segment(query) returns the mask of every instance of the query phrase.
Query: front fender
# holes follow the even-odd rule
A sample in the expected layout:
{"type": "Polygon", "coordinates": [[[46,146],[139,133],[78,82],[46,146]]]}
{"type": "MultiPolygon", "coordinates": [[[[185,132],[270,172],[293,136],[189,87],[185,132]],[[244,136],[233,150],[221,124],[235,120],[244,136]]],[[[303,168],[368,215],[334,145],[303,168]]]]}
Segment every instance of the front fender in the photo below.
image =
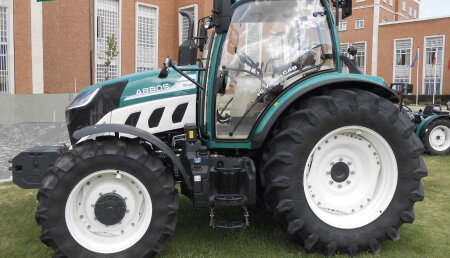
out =
{"type": "Polygon", "coordinates": [[[438,119],[445,118],[450,119],[450,116],[448,115],[432,115],[423,120],[418,126],[417,130],[416,131],[416,135],[420,137],[421,138],[426,132],[426,130],[430,124],[434,121],[438,119]]]}
{"type": "Polygon", "coordinates": [[[88,136],[109,133],[121,133],[135,136],[150,143],[159,149],[171,159],[175,166],[177,166],[185,182],[188,189],[192,191],[192,184],[189,176],[185,168],[179,159],[169,146],[168,146],[157,137],[141,129],[132,126],[117,124],[100,124],[98,125],[90,126],[78,130],[73,133],[73,138],[78,140],[88,136]]]}
{"type": "Polygon", "coordinates": [[[345,74],[334,72],[312,77],[298,84],[281,94],[271,107],[266,111],[256,128],[252,141],[252,149],[260,148],[280,115],[293,103],[299,100],[307,94],[324,88],[357,88],[369,91],[375,94],[385,98],[395,103],[399,102],[397,94],[388,87],[386,85],[382,78],[357,74],[345,74]]]}

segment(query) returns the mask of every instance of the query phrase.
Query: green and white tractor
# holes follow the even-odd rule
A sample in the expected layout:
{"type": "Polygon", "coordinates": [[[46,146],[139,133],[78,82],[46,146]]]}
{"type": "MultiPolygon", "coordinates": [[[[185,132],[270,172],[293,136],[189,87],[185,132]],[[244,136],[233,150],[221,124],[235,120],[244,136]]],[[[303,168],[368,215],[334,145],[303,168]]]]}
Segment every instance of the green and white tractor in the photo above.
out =
{"type": "Polygon", "coordinates": [[[399,99],[381,78],[362,75],[353,61],[341,54],[335,20],[351,16],[351,0],[335,0],[336,17],[328,0],[269,0],[265,1],[215,0],[212,15],[199,20],[199,35],[193,37],[194,21],[191,14],[180,12],[190,20],[189,38],[181,45],[177,64],[168,57],[162,69],[125,76],[91,86],[82,91],[66,110],[67,125],[72,146],[35,147],[15,156],[12,167],[14,183],[24,188],[38,188],[36,219],[42,230],[41,241],[54,249],[55,257],[146,257],[156,255],[163,250],[176,226],[179,206],[177,181],[183,194],[191,199],[194,208],[210,208],[208,223],[214,228],[234,229],[248,227],[252,218],[260,214],[249,214],[248,207],[262,202],[273,215],[274,221],[288,236],[308,250],[322,252],[330,256],[336,253],[347,253],[353,256],[362,251],[379,252],[383,240],[399,240],[400,225],[414,221],[414,203],[423,200],[424,194],[420,180],[429,173],[421,157],[424,148],[408,117],[395,106],[399,99]],[[218,209],[242,209],[242,221],[220,220],[218,209]],[[350,75],[342,72],[343,62],[349,67],[350,75]]]}

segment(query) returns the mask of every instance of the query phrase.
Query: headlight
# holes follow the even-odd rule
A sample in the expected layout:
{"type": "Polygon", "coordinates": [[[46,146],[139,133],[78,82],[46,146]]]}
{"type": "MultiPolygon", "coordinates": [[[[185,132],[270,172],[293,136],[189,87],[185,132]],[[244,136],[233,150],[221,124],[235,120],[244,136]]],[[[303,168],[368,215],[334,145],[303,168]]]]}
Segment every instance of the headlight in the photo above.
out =
{"type": "Polygon", "coordinates": [[[100,87],[80,93],[70,105],[69,104],[68,110],[77,108],[85,106],[90,103],[100,90],[100,87]]]}

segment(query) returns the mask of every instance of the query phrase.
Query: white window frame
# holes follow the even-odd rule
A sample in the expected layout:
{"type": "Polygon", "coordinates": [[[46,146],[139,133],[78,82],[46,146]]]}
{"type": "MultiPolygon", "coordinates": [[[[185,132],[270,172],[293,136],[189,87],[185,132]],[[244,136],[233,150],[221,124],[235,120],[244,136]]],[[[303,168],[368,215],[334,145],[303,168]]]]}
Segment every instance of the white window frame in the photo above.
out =
{"type": "Polygon", "coordinates": [[[403,0],[402,6],[402,10],[406,12],[406,2],[407,1],[403,0]]]}
{"type": "Polygon", "coordinates": [[[444,79],[444,72],[445,66],[444,61],[445,63],[445,56],[446,36],[447,35],[444,34],[440,35],[436,35],[426,36],[424,37],[423,46],[423,51],[422,74],[422,93],[424,96],[425,92],[425,87],[426,67],[426,40],[429,38],[439,37],[443,37],[443,41],[442,52],[443,52],[441,60],[442,64],[442,70],[440,75],[441,81],[440,94],[436,94],[438,95],[442,95],[445,80],[444,79]]]}
{"type": "Polygon", "coordinates": [[[7,42],[8,50],[8,59],[9,63],[7,64],[8,66],[9,92],[5,92],[4,95],[8,94],[13,95],[15,94],[15,71],[14,69],[15,65],[14,56],[15,58],[14,41],[14,4],[13,0],[7,0],[7,4],[4,6],[2,5],[1,7],[6,7],[7,9],[7,23],[8,21],[7,28],[7,36],[8,44],[7,42]]]}
{"type": "MultiPolygon", "coordinates": [[[[118,58],[118,76],[120,77],[122,73],[121,71],[122,53],[121,43],[122,39],[122,0],[116,0],[119,2],[118,19],[118,26],[119,34],[118,49],[119,53],[118,58]]],[[[94,0],[94,55],[94,78],[95,83],[99,83],[97,81],[97,58],[95,55],[97,55],[97,32],[98,32],[97,25],[98,27],[97,20],[97,0],[94,0]]]]}
{"type": "MultiPolygon", "coordinates": [[[[182,10],[192,8],[193,6],[194,10],[194,38],[197,34],[198,20],[198,4],[194,4],[186,6],[185,6],[178,8],[178,10],[182,10]]],[[[178,27],[179,41],[179,45],[181,45],[183,43],[182,36],[183,20],[183,16],[182,15],[178,13],[178,27]]]]}
{"type": "Polygon", "coordinates": [[[156,16],[155,23],[156,31],[155,35],[156,39],[155,44],[155,48],[156,54],[155,52],[156,60],[156,68],[158,67],[159,53],[159,6],[155,5],[153,5],[141,2],[136,2],[135,17],[135,72],[137,72],[138,66],[138,56],[137,58],[138,52],[138,12],[139,6],[143,6],[153,8],[157,9],[156,10],[156,16]]]}
{"type": "Polygon", "coordinates": [[[340,20],[339,23],[339,31],[346,31],[347,29],[347,24],[348,24],[346,20],[340,20]]]}
{"type": "Polygon", "coordinates": [[[364,22],[365,24],[365,19],[363,18],[356,18],[355,23],[355,29],[364,29],[365,25],[364,22]],[[361,22],[362,22],[362,27],[358,27],[358,23],[361,22]]]}
{"type": "Polygon", "coordinates": [[[391,6],[393,6],[393,0],[389,0],[390,7],[391,6]]]}
{"type": "MultiPolygon", "coordinates": [[[[397,49],[397,41],[408,40],[412,41],[411,42],[411,47],[410,52],[411,50],[410,59],[410,67],[412,63],[412,56],[414,55],[413,51],[414,43],[414,39],[411,37],[408,38],[402,38],[394,39],[394,43],[393,60],[393,73],[392,82],[395,82],[396,75],[395,72],[396,63],[397,49]]],[[[409,83],[411,83],[411,69],[409,69],[409,83]]],[[[415,59],[415,56],[414,57],[415,59]]]]}
{"type": "MultiPolygon", "coordinates": [[[[363,74],[366,74],[367,68],[367,58],[368,60],[367,51],[367,41],[361,41],[357,42],[353,42],[352,45],[359,44],[364,44],[364,51],[365,55],[364,62],[364,69],[363,74]]],[[[354,57],[357,58],[357,56],[354,57]]]]}
{"type": "Polygon", "coordinates": [[[413,10],[411,6],[409,8],[409,16],[412,17],[412,15],[413,11],[411,10],[413,10]]]}
{"type": "Polygon", "coordinates": [[[417,18],[417,9],[414,9],[414,18],[417,18]]]}

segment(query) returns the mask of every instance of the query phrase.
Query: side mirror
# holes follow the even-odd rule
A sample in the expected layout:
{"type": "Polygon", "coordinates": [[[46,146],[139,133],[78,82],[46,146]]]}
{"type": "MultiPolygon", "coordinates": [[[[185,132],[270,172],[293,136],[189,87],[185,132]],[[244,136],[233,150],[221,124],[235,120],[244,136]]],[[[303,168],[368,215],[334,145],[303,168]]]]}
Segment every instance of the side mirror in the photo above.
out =
{"type": "Polygon", "coordinates": [[[158,77],[158,78],[163,79],[168,77],[169,70],[168,70],[170,66],[171,68],[172,63],[172,59],[169,57],[167,57],[164,63],[164,65],[162,69],[161,69],[159,74],[158,77]]]}
{"type": "Polygon", "coordinates": [[[342,19],[345,19],[351,16],[352,16],[352,0],[345,0],[343,4],[342,11],[342,19]]]}
{"type": "Polygon", "coordinates": [[[195,65],[197,60],[197,46],[193,38],[194,24],[194,18],[192,14],[183,10],[178,11],[182,16],[187,18],[189,22],[188,34],[188,38],[180,45],[179,50],[178,62],[180,66],[189,65],[195,65]]]}
{"type": "Polygon", "coordinates": [[[216,27],[216,33],[221,34],[226,33],[228,30],[229,26],[231,22],[231,10],[232,0],[214,0],[213,5],[213,12],[212,21],[213,23],[216,27]]]}

